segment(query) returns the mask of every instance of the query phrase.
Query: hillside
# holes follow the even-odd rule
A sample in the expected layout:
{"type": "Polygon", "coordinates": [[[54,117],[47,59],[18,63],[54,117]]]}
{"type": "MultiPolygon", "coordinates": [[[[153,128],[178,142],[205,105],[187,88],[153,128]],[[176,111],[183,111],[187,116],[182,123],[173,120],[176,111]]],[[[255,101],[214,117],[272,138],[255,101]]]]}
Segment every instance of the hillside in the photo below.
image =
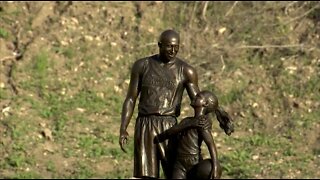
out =
{"type": "MultiPolygon", "coordinates": [[[[218,153],[223,169],[222,178],[320,178],[320,170],[320,3],[311,1],[273,2],[209,2],[167,2],[163,1],[145,2],[71,2],[19,2],[0,2],[0,157],[0,178],[132,178],[133,162],[133,131],[136,115],[132,118],[128,129],[130,136],[127,154],[123,153],[118,144],[118,135],[122,105],[128,88],[130,69],[134,61],[140,58],[158,53],[157,40],[162,31],[171,28],[179,32],[181,37],[179,56],[197,69],[200,88],[213,91],[218,97],[221,104],[234,120],[236,132],[231,136],[226,136],[217,123],[214,123],[213,135],[218,148],[218,153]]],[[[180,119],[193,114],[186,92],[180,119]]]]}

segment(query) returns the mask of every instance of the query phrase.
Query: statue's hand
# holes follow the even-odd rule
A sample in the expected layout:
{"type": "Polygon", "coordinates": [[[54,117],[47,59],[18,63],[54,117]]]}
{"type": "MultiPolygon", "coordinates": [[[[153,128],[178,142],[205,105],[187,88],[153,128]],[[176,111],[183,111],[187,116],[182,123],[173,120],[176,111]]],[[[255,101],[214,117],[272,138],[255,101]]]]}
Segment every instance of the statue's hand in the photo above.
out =
{"type": "Polygon", "coordinates": [[[225,124],[221,123],[219,124],[220,126],[229,137],[234,131],[234,126],[232,122],[229,122],[225,124]]]}
{"type": "Polygon", "coordinates": [[[217,161],[215,164],[214,162],[214,166],[212,166],[211,174],[210,178],[211,176],[211,179],[220,179],[221,174],[221,170],[219,165],[217,165],[217,161]]]}
{"type": "Polygon", "coordinates": [[[195,118],[192,118],[188,119],[188,121],[181,122],[185,129],[186,128],[200,128],[207,129],[211,127],[211,125],[208,120],[204,117],[199,117],[195,118]]]}
{"type": "Polygon", "coordinates": [[[125,129],[124,131],[120,131],[119,143],[122,150],[123,151],[126,153],[126,150],[124,149],[124,145],[128,143],[128,136],[129,136],[127,131],[125,129]]]}
{"type": "Polygon", "coordinates": [[[154,139],[154,143],[160,143],[166,140],[167,138],[168,140],[168,137],[166,133],[167,132],[163,132],[163,133],[157,135],[154,139]]]}
{"type": "Polygon", "coordinates": [[[203,129],[211,129],[211,125],[212,125],[209,120],[206,116],[201,116],[203,117],[198,118],[198,127],[202,128],[203,129]]]}
{"type": "Polygon", "coordinates": [[[209,179],[218,179],[217,176],[218,173],[216,169],[214,167],[211,172],[211,177],[210,175],[211,178],[209,179]]]}
{"type": "Polygon", "coordinates": [[[234,131],[234,126],[232,122],[228,122],[227,125],[226,130],[225,128],[225,133],[230,136],[234,131]]]}
{"type": "Polygon", "coordinates": [[[230,136],[234,131],[234,127],[232,119],[227,112],[226,112],[222,109],[220,109],[216,111],[216,115],[219,122],[220,127],[223,129],[226,134],[230,136]]]}

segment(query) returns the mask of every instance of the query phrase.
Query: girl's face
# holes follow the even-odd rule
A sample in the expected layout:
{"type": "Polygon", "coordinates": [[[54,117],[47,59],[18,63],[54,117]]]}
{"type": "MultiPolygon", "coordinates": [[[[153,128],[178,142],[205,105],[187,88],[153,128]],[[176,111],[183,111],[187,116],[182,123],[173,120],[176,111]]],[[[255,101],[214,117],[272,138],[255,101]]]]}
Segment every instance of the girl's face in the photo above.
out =
{"type": "Polygon", "coordinates": [[[204,106],[206,102],[204,101],[206,101],[204,96],[200,93],[199,93],[191,103],[190,105],[194,108],[198,107],[202,107],[204,106]]]}

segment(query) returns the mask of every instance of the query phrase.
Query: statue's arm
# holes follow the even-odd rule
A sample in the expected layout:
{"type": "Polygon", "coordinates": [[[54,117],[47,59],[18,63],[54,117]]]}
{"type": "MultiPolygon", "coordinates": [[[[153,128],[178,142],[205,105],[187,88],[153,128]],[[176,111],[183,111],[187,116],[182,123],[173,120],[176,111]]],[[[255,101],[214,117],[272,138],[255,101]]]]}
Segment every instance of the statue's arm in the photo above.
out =
{"type": "Polygon", "coordinates": [[[156,139],[158,142],[162,142],[167,139],[169,139],[169,138],[177,135],[177,134],[182,132],[191,128],[202,128],[204,125],[204,121],[201,121],[197,119],[193,118],[186,118],[179,123],[180,124],[174,125],[174,126],[170,128],[158,135],[157,135],[156,139]]]}
{"type": "Polygon", "coordinates": [[[212,135],[210,130],[208,129],[201,129],[200,132],[201,136],[202,136],[204,141],[208,148],[208,150],[210,154],[213,167],[211,171],[211,177],[215,180],[218,175],[219,169],[218,162],[217,151],[212,135]]]}
{"type": "Polygon", "coordinates": [[[233,121],[229,114],[221,107],[219,106],[216,110],[215,112],[217,119],[219,122],[220,127],[224,130],[227,135],[229,136],[234,132],[234,128],[233,121]]]}
{"type": "Polygon", "coordinates": [[[198,76],[197,72],[193,67],[186,65],[184,68],[184,73],[186,80],[185,85],[186,89],[191,101],[195,98],[197,94],[200,90],[199,91],[198,80],[198,76]]]}
{"type": "Polygon", "coordinates": [[[128,135],[127,130],[128,125],[132,116],[137,98],[140,92],[140,83],[139,85],[141,73],[142,71],[143,65],[142,61],[136,61],[133,66],[131,70],[130,82],[129,85],[127,95],[123,104],[121,116],[120,136],[119,141],[121,148],[125,151],[123,147],[127,140],[128,135]]]}
{"type": "MultiPolygon", "coordinates": [[[[186,65],[184,69],[184,73],[186,78],[186,89],[191,100],[192,101],[200,90],[199,91],[198,80],[198,76],[196,71],[193,67],[186,65]]],[[[224,129],[226,134],[229,135],[234,132],[233,121],[230,115],[219,105],[218,106],[215,112],[215,113],[222,129],[224,129]]]]}

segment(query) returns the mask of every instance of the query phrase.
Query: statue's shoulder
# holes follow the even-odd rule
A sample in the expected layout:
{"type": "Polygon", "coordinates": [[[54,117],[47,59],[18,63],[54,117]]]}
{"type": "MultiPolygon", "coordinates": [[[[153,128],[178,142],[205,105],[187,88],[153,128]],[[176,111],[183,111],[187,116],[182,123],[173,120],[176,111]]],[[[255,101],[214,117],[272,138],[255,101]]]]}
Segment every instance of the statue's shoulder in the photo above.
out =
{"type": "Polygon", "coordinates": [[[195,68],[186,62],[186,61],[179,58],[177,58],[177,62],[182,69],[182,71],[185,77],[187,77],[187,79],[191,79],[189,78],[193,79],[193,77],[197,77],[197,72],[195,68]]]}
{"type": "Polygon", "coordinates": [[[156,55],[151,55],[153,56],[144,57],[139,59],[134,62],[133,67],[134,69],[138,70],[142,70],[146,68],[147,64],[149,64],[150,61],[155,58],[154,56],[156,55]]]}
{"type": "Polygon", "coordinates": [[[185,69],[190,70],[188,69],[194,70],[194,68],[188,63],[183,59],[179,58],[176,58],[177,63],[185,69]]]}
{"type": "Polygon", "coordinates": [[[136,60],[134,64],[140,65],[144,65],[150,62],[151,61],[156,59],[156,55],[152,55],[150,56],[144,57],[137,60],[136,60]]]}
{"type": "Polygon", "coordinates": [[[148,62],[148,57],[145,57],[141,58],[135,61],[134,64],[144,64],[147,60],[148,62]]]}

